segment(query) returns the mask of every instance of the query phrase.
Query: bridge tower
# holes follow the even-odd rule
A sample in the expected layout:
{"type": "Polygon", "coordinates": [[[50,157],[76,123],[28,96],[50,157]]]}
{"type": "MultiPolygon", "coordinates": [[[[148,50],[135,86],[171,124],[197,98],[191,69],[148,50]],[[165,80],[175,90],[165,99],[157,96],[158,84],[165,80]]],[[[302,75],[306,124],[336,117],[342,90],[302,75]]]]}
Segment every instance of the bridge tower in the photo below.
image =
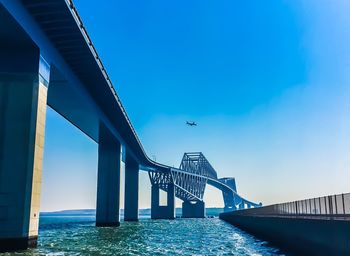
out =
{"type": "Polygon", "coordinates": [[[203,199],[205,188],[207,182],[206,177],[218,178],[216,172],[201,152],[194,152],[190,153],[184,153],[179,169],[184,170],[184,171],[193,175],[199,175],[205,178],[200,179],[199,180],[197,176],[184,176],[184,181],[186,182],[181,182],[181,185],[186,188],[190,192],[196,195],[199,199],[195,200],[188,198],[183,198],[182,209],[182,218],[205,218],[206,216],[205,203],[203,199]],[[198,189],[192,189],[196,187],[198,189]]]}

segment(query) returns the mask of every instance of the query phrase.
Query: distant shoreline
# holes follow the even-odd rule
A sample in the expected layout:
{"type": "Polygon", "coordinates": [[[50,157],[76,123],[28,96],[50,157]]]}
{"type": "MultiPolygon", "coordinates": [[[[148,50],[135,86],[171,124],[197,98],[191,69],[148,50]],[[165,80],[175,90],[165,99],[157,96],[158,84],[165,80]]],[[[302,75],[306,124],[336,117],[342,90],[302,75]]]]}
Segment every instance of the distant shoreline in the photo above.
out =
{"type": "MultiPolygon", "coordinates": [[[[75,209],[71,210],[63,210],[48,212],[40,212],[40,216],[49,216],[76,215],[96,215],[96,210],[94,209],[75,209]]],[[[223,213],[223,208],[206,208],[207,215],[211,215],[214,216],[219,215],[222,211],[223,213]]],[[[150,207],[145,209],[140,209],[139,212],[140,215],[150,215],[151,211],[150,207]]],[[[176,208],[176,215],[181,215],[182,211],[182,208],[176,208]]],[[[120,214],[123,215],[124,213],[124,209],[121,209],[120,214]]]]}

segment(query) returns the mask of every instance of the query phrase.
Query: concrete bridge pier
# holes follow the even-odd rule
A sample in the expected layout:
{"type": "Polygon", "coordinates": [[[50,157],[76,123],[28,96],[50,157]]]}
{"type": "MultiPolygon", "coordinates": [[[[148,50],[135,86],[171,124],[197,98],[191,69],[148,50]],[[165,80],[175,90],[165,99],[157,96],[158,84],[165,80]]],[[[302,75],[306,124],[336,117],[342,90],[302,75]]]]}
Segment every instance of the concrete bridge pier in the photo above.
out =
{"type": "Polygon", "coordinates": [[[168,188],[167,193],[167,205],[165,206],[160,206],[160,202],[159,197],[160,193],[160,189],[158,184],[154,184],[152,185],[151,194],[151,218],[154,219],[175,219],[175,188],[174,184],[167,184],[168,188]]]}
{"type": "MultiPolygon", "coordinates": [[[[14,50],[10,43],[6,49],[6,43],[9,38],[0,38],[2,43],[0,63],[0,252],[25,249],[36,246],[37,242],[39,219],[40,197],[42,178],[42,168],[45,132],[46,110],[47,93],[48,87],[50,67],[40,56],[39,49],[34,45],[25,45],[25,39],[17,44],[14,50]]],[[[18,39],[23,35],[18,34],[18,39]]],[[[12,44],[17,43],[13,40],[12,44]]]]}
{"type": "Polygon", "coordinates": [[[120,226],[120,181],[121,159],[121,144],[110,132],[103,124],[101,124],[99,134],[98,157],[98,170],[97,193],[96,220],[96,226],[103,227],[120,226]]]}
{"type": "Polygon", "coordinates": [[[127,221],[138,221],[138,210],[139,210],[138,206],[139,198],[138,194],[139,190],[139,165],[134,159],[133,160],[129,154],[126,154],[125,173],[125,199],[124,220],[127,221]]]}
{"type": "Polygon", "coordinates": [[[182,217],[185,218],[205,218],[206,216],[205,207],[205,203],[202,201],[197,201],[193,202],[189,201],[184,201],[182,204],[182,217]]]}

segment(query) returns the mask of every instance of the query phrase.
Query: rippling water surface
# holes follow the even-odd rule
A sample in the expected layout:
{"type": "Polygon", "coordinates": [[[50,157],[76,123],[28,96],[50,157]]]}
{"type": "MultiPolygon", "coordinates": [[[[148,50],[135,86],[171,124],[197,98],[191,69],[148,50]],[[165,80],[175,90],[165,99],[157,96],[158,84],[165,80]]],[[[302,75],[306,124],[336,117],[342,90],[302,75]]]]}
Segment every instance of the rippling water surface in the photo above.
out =
{"type": "Polygon", "coordinates": [[[138,222],[123,222],[119,228],[96,228],[94,225],[94,217],[58,217],[45,217],[41,218],[39,244],[38,248],[19,253],[5,254],[6,255],[153,255],[255,255],[283,255],[276,249],[268,246],[265,242],[258,240],[253,237],[226,223],[217,218],[199,219],[154,220],[146,219],[142,219],[138,222]]]}

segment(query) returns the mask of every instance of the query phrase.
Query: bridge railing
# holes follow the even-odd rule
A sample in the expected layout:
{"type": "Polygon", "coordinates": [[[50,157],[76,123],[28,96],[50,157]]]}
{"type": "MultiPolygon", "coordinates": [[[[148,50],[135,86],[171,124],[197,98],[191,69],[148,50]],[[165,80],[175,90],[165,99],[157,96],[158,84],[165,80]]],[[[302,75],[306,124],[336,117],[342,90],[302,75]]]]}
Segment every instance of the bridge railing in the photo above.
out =
{"type": "Polygon", "coordinates": [[[350,193],[345,193],[347,194],[342,194],[326,196],[303,200],[271,205],[258,208],[237,211],[236,214],[241,215],[309,215],[318,216],[322,215],[331,216],[341,216],[350,215],[350,193]]]}

